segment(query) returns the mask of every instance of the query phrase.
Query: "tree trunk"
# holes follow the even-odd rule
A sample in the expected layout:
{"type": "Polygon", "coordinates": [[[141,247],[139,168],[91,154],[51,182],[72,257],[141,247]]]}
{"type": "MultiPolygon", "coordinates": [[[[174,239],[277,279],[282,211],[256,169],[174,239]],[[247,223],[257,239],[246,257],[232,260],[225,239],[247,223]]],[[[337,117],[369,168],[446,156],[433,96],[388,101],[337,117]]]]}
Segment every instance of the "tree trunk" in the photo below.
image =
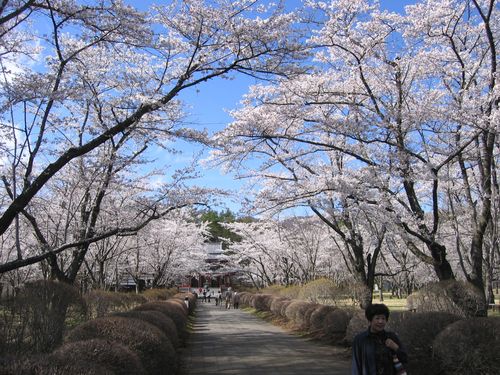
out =
{"type": "Polygon", "coordinates": [[[446,248],[442,245],[435,242],[427,245],[431,253],[432,257],[434,261],[433,266],[435,272],[437,276],[440,281],[450,280],[454,280],[455,277],[450,264],[446,258],[446,248]]]}

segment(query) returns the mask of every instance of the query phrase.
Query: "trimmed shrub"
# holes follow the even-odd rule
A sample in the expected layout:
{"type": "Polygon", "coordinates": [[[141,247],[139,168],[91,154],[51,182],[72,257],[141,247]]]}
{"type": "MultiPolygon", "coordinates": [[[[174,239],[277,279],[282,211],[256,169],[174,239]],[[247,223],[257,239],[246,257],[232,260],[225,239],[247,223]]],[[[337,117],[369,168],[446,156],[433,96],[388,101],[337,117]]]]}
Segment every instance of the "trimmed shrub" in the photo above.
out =
{"type": "Polygon", "coordinates": [[[188,314],[191,315],[195,309],[196,307],[197,299],[193,293],[177,293],[171,298],[180,300],[184,303],[186,296],[187,298],[189,303],[188,314]]]}
{"type": "Polygon", "coordinates": [[[401,340],[409,356],[410,360],[407,366],[409,372],[429,375],[438,373],[439,369],[439,365],[432,355],[433,346],[432,343],[435,337],[447,326],[460,319],[458,316],[444,312],[429,312],[423,313],[401,312],[392,312],[387,325],[387,330],[396,332],[401,340]]]}
{"type": "Polygon", "coordinates": [[[146,301],[146,300],[143,296],[132,293],[126,293],[98,290],[93,290],[84,297],[88,307],[88,319],[93,319],[106,316],[116,312],[126,311],[146,301]]]}
{"type": "MultiPolygon", "coordinates": [[[[253,302],[255,298],[256,295],[254,294],[252,294],[248,296],[247,305],[249,307],[253,307],[253,302]]],[[[241,299],[240,297],[240,301],[241,303],[241,299]]]]}
{"type": "Polygon", "coordinates": [[[282,309],[285,302],[289,301],[287,298],[283,297],[273,297],[270,306],[270,311],[277,317],[284,317],[282,314],[282,309]]]}
{"type": "Polygon", "coordinates": [[[258,294],[254,296],[252,307],[259,311],[270,311],[270,307],[272,300],[273,296],[268,294],[258,294]]]}
{"type": "Polygon", "coordinates": [[[178,298],[172,298],[164,302],[173,306],[174,306],[175,310],[176,308],[178,312],[184,314],[185,318],[186,316],[186,319],[189,314],[189,310],[184,301],[178,298]]]}
{"type": "Polygon", "coordinates": [[[62,361],[51,359],[47,356],[35,356],[27,357],[25,356],[20,358],[10,358],[4,363],[0,363],[0,375],[116,375],[112,371],[95,363],[78,360],[76,362],[72,362],[65,360],[62,361]]]}
{"type": "Polygon", "coordinates": [[[180,346],[178,333],[175,324],[171,318],[162,313],[158,311],[148,310],[146,311],[132,310],[126,312],[116,313],[115,316],[122,316],[120,317],[139,319],[147,322],[159,328],[170,340],[175,349],[180,346]]]}
{"type": "Polygon", "coordinates": [[[302,287],[297,298],[316,303],[326,304],[336,300],[338,296],[338,287],[335,282],[330,279],[325,278],[322,278],[309,282],[302,287]]]}
{"type": "Polygon", "coordinates": [[[303,327],[304,323],[305,314],[306,310],[312,305],[308,302],[299,300],[293,300],[288,306],[285,311],[286,316],[291,322],[300,327],[303,327]]]}
{"type": "Polygon", "coordinates": [[[324,334],[323,330],[324,320],[327,314],[335,309],[335,307],[326,305],[318,305],[312,313],[309,320],[309,327],[312,332],[316,332],[320,335],[324,334]]]}
{"type": "Polygon", "coordinates": [[[154,311],[158,311],[164,314],[172,319],[177,329],[178,334],[181,339],[185,338],[185,329],[187,322],[187,317],[184,311],[177,305],[171,303],[163,302],[148,302],[136,307],[135,310],[142,311],[146,311],[150,310],[154,311]]]}
{"type": "Polygon", "coordinates": [[[152,288],[154,289],[149,289],[143,290],[145,291],[140,294],[147,300],[145,301],[140,302],[143,303],[151,301],[165,301],[171,298],[176,294],[177,294],[177,288],[168,288],[170,289],[162,288],[152,288]]]}
{"type": "Polygon", "coordinates": [[[412,295],[411,299],[412,307],[419,312],[426,312],[433,311],[446,312],[465,317],[472,317],[477,316],[477,311],[486,311],[486,307],[484,297],[471,283],[462,281],[449,280],[429,284],[424,287],[412,295]]]}
{"type": "Polygon", "coordinates": [[[122,302],[121,303],[124,308],[124,311],[127,311],[143,303],[147,302],[147,301],[146,297],[142,294],[133,293],[127,292],[121,292],[116,294],[120,295],[119,296],[122,302]]]}
{"type": "Polygon", "coordinates": [[[481,375],[495,375],[500,374],[500,364],[498,358],[500,351],[500,318],[474,318],[457,321],[449,325],[437,335],[433,343],[434,351],[437,357],[441,360],[445,374],[462,375],[476,374],[481,375]]]}
{"type": "Polygon", "coordinates": [[[326,337],[334,343],[343,343],[346,337],[347,328],[351,319],[353,315],[353,311],[345,309],[338,308],[326,314],[324,318],[323,328],[325,337],[326,337]]]}
{"type": "Polygon", "coordinates": [[[71,342],[87,340],[98,338],[119,342],[138,354],[145,369],[151,375],[169,373],[175,373],[177,365],[176,353],[172,344],[165,334],[160,331],[160,329],[151,324],[138,319],[118,317],[119,316],[114,316],[96,319],[82,324],[73,329],[67,336],[65,342],[71,342]]]}
{"type": "Polygon", "coordinates": [[[246,307],[250,306],[249,301],[252,294],[248,292],[241,292],[240,295],[240,306],[246,306],[246,307]]]}
{"type": "Polygon", "coordinates": [[[97,364],[117,375],[141,375],[146,374],[145,370],[142,365],[139,356],[134,352],[120,343],[107,340],[97,339],[90,339],[92,340],[78,341],[65,344],[50,355],[49,360],[58,363],[62,363],[66,362],[73,363],[80,361],[97,364]]]}
{"type": "Polygon", "coordinates": [[[69,284],[48,280],[41,280],[27,283],[20,289],[17,297],[1,301],[0,312],[3,322],[1,335],[11,348],[5,348],[18,353],[23,351],[34,352],[47,352],[60,345],[67,326],[85,320],[86,312],[86,306],[77,289],[69,284]]]}
{"type": "Polygon", "coordinates": [[[354,310],[351,318],[347,326],[345,340],[346,345],[352,345],[355,336],[359,333],[364,331],[368,328],[369,324],[365,316],[364,310],[354,310]]]}
{"type": "Polygon", "coordinates": [[[294,300],[287,299],[283,301],[281,305],[281,310],[280,315],[285,318],[288,319],[287,314],[286,316],[286,311],[288,307],[294,300]]]}
{"type": "Polygon", "coordinates": [[[309,308],[308,306],[304,312],[304,315],[302,325],[305,329],[309,330],[310,328],[310,320],[312,313],[321,305],[314,303],[310,303],[309,308]]]}

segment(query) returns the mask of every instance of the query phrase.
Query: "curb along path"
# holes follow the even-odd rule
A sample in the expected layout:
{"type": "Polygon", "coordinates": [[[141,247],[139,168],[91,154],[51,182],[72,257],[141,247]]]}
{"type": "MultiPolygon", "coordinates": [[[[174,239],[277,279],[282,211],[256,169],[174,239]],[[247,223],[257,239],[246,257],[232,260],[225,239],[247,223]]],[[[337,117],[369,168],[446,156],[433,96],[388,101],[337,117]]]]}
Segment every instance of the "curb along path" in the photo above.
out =
{"type": "Polygon", "coordinates": [[[335,348],[291,335],[284,330],[248,313],[241,310],[232,310],[221,309],[213,304],[198,302],[196,310],[193,332],[190,336],[188,345],[182,356],[183,374],[188,375],[210,374],[271,375],[325,374],[333,375],[340,374],[345,375],[350,373],[350,361],[335,354],[335,348]]]}

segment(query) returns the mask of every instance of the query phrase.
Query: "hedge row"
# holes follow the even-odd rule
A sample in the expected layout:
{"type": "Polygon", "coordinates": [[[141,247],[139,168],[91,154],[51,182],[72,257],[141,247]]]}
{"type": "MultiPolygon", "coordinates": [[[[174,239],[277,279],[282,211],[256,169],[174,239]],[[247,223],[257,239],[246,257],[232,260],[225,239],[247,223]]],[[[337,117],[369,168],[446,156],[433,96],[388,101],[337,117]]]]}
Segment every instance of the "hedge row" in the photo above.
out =
{"type": "Polygon", "coordinates": [[[194,295],[190,294],[178,294],[167,300],[146,302],[128,311],[100,317],[80,324],[66,334],[63,345],[45,356],[13,360],[3,366],[0,374],[75,375],[83,374],[124,375],[167,375],[176,373],[178,364],[178,354],[176,349],[184,342],[188,316],[195,307],[196,299],[194,295]],[[189,309],[185,303],[185,297],[189,299],[189,309]]]}
{"type": "MultiPolygon", "coordinates": [[[[392,312],[386,329],[397,332],[406,348],[409,356],[408,372],[415,375],[452,374],[456,375],[477,374],[487,375],[500,374],[500,366],[497,357],[500,352],[500,318],[465,318],[446,312],[392,312]]],[[[329,306],[265,294],[254,294],[243,292],[240,299],[241,306],[251,307],[259,311],[271,312],[275,317],[287,322],[296,328],[316,337],[327,340],[334,345],[351,345],[355,335],[367,329],[368,323],[362,310],[329,306]]]]}
{"type": "Polygon", "coordinates": [[[0,296],[0,351],[3,355],[12,354],[16,355],[25,354],[46,353],[50,352],[62,344],[64,333],[82,322],[109,315],[113,313],[128,311],[142,304],[152,301],[166,300],[172,297],[177,293],[177,289],[151,289],[140,294],[94,290],[82,296],[77,288],[68,284],[51,280],[39,280],[27,283],[18,289],[14,296],[0,296]]]}

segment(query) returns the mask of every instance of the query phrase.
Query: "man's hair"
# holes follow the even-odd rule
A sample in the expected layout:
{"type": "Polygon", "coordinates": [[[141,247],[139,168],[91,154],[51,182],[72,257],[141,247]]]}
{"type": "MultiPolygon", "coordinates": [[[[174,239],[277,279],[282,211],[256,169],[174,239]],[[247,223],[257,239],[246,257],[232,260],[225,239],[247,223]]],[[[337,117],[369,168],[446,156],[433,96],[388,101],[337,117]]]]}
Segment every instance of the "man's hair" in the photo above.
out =
{"type": "Polygon", "coordinates": [[[367,320],[371,322],[374,316],[377,315],[385,315],[385,316],[388,321],[389,317],[389,311],[388,307],[384,304],[371,304],[366,308],[365,313],[365,315],[367,319],[367,320]]]}

